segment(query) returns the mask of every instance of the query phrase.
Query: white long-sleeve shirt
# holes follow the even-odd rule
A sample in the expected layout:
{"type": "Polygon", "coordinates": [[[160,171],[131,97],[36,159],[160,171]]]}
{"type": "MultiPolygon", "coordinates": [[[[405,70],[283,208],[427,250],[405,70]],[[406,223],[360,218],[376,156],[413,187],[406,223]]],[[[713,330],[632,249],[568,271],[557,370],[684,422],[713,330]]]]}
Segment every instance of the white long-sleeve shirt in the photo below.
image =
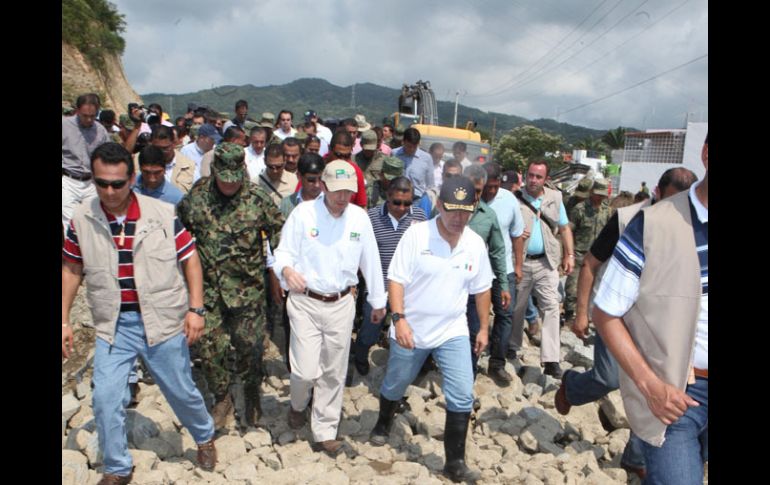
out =
{"type": "Polygon", "coordinates": [[[366,211],[350,203],[340,217],[335,217],[329,212],[322,198],[314,201],[301,202],[291,213],[282,230],[280,242],[274,253],[275,257],[273,269],[284,289],[289,289],[281,271],[286,267],[291,267],[303,276],[309,289],[315,292],[329,294],[340,292],[358,283],[357,273],[360,267],[369,291],[367,299],[374,309],[385,308],[387,300],[378,248],[373,229],[366,211]]]}

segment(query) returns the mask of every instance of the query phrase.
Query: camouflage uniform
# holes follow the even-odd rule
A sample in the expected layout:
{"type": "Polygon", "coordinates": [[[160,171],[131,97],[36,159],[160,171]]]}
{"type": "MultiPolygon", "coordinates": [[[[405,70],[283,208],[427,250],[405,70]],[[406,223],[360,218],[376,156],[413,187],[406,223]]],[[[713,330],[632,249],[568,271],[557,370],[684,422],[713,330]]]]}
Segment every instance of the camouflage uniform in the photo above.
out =
{"type": "Polygon", "coordinates": [[[383,153],[377,150],[370,161],[365,158],[362,152],[357,153],[354,157],[354,161],[359,167],[362,170],[367,186],[379,180],[379,175],[382,170],[383,165],[383,161],[386,157],[383,153]]]}
{"type": "MultiPolygon", "coordinates": [[[[565,317],[570,318],[574,317],[576,307],[577,285],[579,273],[586,253],[611,216],[611,209],[607,199],[603,200],[598,209],[594,208],[589,198],[573,207],[570,219],[573,233],[575,260],[575,265],[572,273],[568,276],[565,287],[566,298],[564,303],[565,317]]],[[[594,189],[601,184],[606,194],[606,182],[596,181],[594,185],[594,189]]]]}
{"type": "Polygon", "coordinates": [[[223,143],[217,147],[212,165],[212,176],[203,178],[180,203],[177,210],[180,220],[195,237],[203,269],[204,287],[204,303],[208,313],[206,317],[206,332],[197,347],[197,354],[202,360],[203,374],[218,403],[225,399],[233,379],[238,376],[243,384],[247,414],[259,406],[259,387],[263,376],[262,365],[263,339],[265,320],[264,308],[265,300],[266,245],[268,240],[272,248],[277,247],[284,218],[267,194],[246,178],[243,147],[232,143],[223,143]],[[214,173],[224,182],[244,181],[243,186],[230,198],[219,192],[214,173]]]}
{"type": "Polygon", "coordinates": [[[580,180],[577,187],[572,195],[564,201],[565,209],[571,222],[572,219],[571,215],[573,208],[589,196],[589,192],[593,184],[593,179],[586,176],[580,180]]]}
{"type": "MultiPolygon", "coordinates": [[[[370,208],[379,205],[387,200],[387,193],[380,178],[380,173],[389,181],[404,174],[404,161],[395,157],[382,155],[380,151],[375,157],[375,161],[378,154],[383,156],[377,161],[379,174],[377,174],[377,178],[370,183],[367,181],[366,189],[367,201],[367,206],[370,208]]],[[[373,161],[369,168],[376,163],[373,161]]],[[[359,164],[362,169],[364,168],[359,164]]]]}

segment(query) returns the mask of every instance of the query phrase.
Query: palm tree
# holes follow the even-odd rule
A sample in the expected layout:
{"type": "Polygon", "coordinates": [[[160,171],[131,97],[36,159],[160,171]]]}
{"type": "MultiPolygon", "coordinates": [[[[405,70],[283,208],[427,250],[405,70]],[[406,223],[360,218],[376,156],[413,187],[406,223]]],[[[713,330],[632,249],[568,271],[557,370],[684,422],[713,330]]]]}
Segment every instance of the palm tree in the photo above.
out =
{"type": "Polygon", "coordinates": [[[625,144],[625,134],[627,129],[622,127],[618,127],[618,128],[610,130],[602,136],[602,141],[613,150],[618,149],[623,149],[625,144]]]}

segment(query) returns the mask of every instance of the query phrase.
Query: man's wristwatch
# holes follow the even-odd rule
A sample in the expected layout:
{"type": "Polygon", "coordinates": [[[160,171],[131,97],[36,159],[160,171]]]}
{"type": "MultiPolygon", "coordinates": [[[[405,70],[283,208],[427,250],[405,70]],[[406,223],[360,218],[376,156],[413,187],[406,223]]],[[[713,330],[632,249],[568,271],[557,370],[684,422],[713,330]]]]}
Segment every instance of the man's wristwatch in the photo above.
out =
{"type": "Polygon", "coordinates": [[[394,312],[395,313],[391,313],[391,319],[393,324],[395,325],[400,319],[404,318],[404,316],[403,314],[394,312]]]}
{"type": "Polygon", "coordinates": [[[192,312],[202,317],[204,317],[207,313],[205,307],[189,307],[187,311],[192,312]]]}

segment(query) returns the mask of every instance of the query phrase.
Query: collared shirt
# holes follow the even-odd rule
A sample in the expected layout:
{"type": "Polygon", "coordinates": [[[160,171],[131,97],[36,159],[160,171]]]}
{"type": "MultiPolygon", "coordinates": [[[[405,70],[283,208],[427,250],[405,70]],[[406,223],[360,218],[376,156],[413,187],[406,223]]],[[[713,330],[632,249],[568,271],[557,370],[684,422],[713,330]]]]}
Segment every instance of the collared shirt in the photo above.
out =
{"type": "Polygon", "coordinates": [[[259,178],[258,185],[264,189],[270,196],[277,206],[280,206],[282,199],[287,196],[295,192],[299,181],[295,174],[284,170],[279,181],[274,181],[265,174],[263,173],[259,178]],[[278,191],[278,195],[268,184],[268,183],[278,191]]]}
{"type": "Polygon", "coordinates": [[[90,157],[93,152],[99,145],[110,141],[110,137],[105,128],[99,122],[94,122],[92,126],[88,128],[82,127],[79,123],[77,114],[76,116],[62,117],[62,168],[67,170],[73,174],[79,176],[91,174],[90,165],[90,157]]]}
{"type": "Polygon", "coordinates": [[[245,162],[250,180],[254,183],[258,183],[259,175],[263,174],[266,168],[265,161],[265,149],[258,155],[251,145],[250,145],[245,148],[245,162]]]}
{"type": "MultiPolygon", "coordinates": [[[[435,348],[452,338],[469,335],[466,313],[468,295],[481,293],[491,288],[493,277],[485,242],[467,226],[454,249],[441,237],[437,227],[437,218],[410,226],[401,239],[389,266],[388,279],[404,286],[404,314],[413,332],[415,347],[426,349],[435,348]]],[[[395,339],[395,326],[391,326],[389,337],[395,339]]]]}
{"type": "Polygon", "coordinates": [[[434,185],[439,191],[443,181],[442,176],[444,163],[444,160],[440,160],[438,165],[433,164],[434,170],[434,185]]]}
{"type": "Polygon", "coordinates": [[[180,153],[184,155],[189,158],[195,162],[194,181],[197,181],[201,176],[201,166],[205,152],[199,147],[196,140],[196,142],[192,142],[186,145],[180,149],[180,153]]]}
{"type": "Polygon", "coordinates": [[[503,237],[503,232],[500,228],[496,214],[492,208],[480,199],[472,216],[468,223],[468,227],[481,237],[487,246],[491,265],[494,274],[502,291],[509,291],[507,272],[507,268],[505,260],[506,254],[504,240],[508,237],[503,237]]]}
{"type": "Polygon", "coordinates": [[[387,209],[387,202],[376,207],[372,207],[368,212],[368,216],[372,224],[375,236],[377,241],[384,278],[385,286],[387,289],[387,274],[389,266],[398,243],[406,230],[413,225],[427,219],[425,212],[418,207],[411,206],[408,212],[398,221],[392,216],[387,209]]]}
{"type": "Polygon", "coordinates": [[[288,137],[293,137],[296,135],[297,131],[296,129],[292,127],[289,132],[283,132],[281,128],[277,128],[277,129],[273,131],[273,134],[281,140],[283,140],[288,137]]]}
{"type": "Polygon", "coordinates": [[[493,209],[498,219],[500,227],[503,232],[503,239],[505,247],[505,256],[508,275],[514,271],[512,259],[513,255],[511,237],[521,237],[525,227],[520,207],[519,201],[513,193],[500,187],[495,197],[488,205],[493,209]]]}
{"type": "MultiPolygon", "coordinates": [[[[533,222],[528,244],[525,250],[525,254],[535,255],[544,254],[545,250],[541,226],[538,219],[533,217],[533,222]]],[[[522,190],[522,194],[528,202],[530,202],[535,209],[539,210],[542,203],[544,194],[542,194],[536,198],[532,197],[526,190],[522,190]]],[[[558,226],[566,226],[569,222],[563,202],[559,202],[559,217],[558,226]]]]}
{"type": "Polygon", "coordinates": [[[364,276],[368,290],[367,300],[374,309],[385,308],[387,301],[387,294],[384,286],[380,258],[371,222],[365,210],[350,203],[339,217],[334,217],[328,210],[323,199],[299,204],[291,213],[282,230],[280,243],[274,252],[275,258],[274,271],[284,289],[289,289],[281,271],[286,267],[291,267],[303,276],[309,289],[313,291],[328,294],[340,292],[358,283],[357,273],[359,268],[364,276]]]}
{"type": "Polygon", "coordinates": [[[416,153],[413,156],[405,155],[403,146],[393,151],[392,155],[404,161],[405,167],[404,175],[412,181],[414,188],[414,195],[416,198],[422,196],[425,191],[435,185],[434,176],[434,170],[432,158],[429,153],[417,147],[416,153]]]}
{"type": "Polygon", "coordinates": [[[184,195],[178,188],[164,179],[156,189],[149,189],[144,186],[142,176],[141,174],[137,176],[135,185],[133,189],[135,192],[167,202],[173,205],[177,205],[184,195]]]}
{"type": "MultiPolygon", "coordinates": [[[[599,286],[594,303],[606,313],[618,317],[624,316],[637,300],[640,286],[639,281],[645,266],[644,241],[644,212],[640,211],[629,223],[618,242],[599,286]]],[[[702,181],[689,188],[689,197],[695,243],[700,263],[701,277],[701,300],[692,365],[697,368],[708,369],[708,209],[698,200],[695,189],[702,181]]]]}
{"type": "Polygon", "coordinates": [[[170,163],[166,164],[164,176],[166,182],[172,183],[172,178],[173,170],[176,164],[176,156],[175,156],[170,163]]]}

